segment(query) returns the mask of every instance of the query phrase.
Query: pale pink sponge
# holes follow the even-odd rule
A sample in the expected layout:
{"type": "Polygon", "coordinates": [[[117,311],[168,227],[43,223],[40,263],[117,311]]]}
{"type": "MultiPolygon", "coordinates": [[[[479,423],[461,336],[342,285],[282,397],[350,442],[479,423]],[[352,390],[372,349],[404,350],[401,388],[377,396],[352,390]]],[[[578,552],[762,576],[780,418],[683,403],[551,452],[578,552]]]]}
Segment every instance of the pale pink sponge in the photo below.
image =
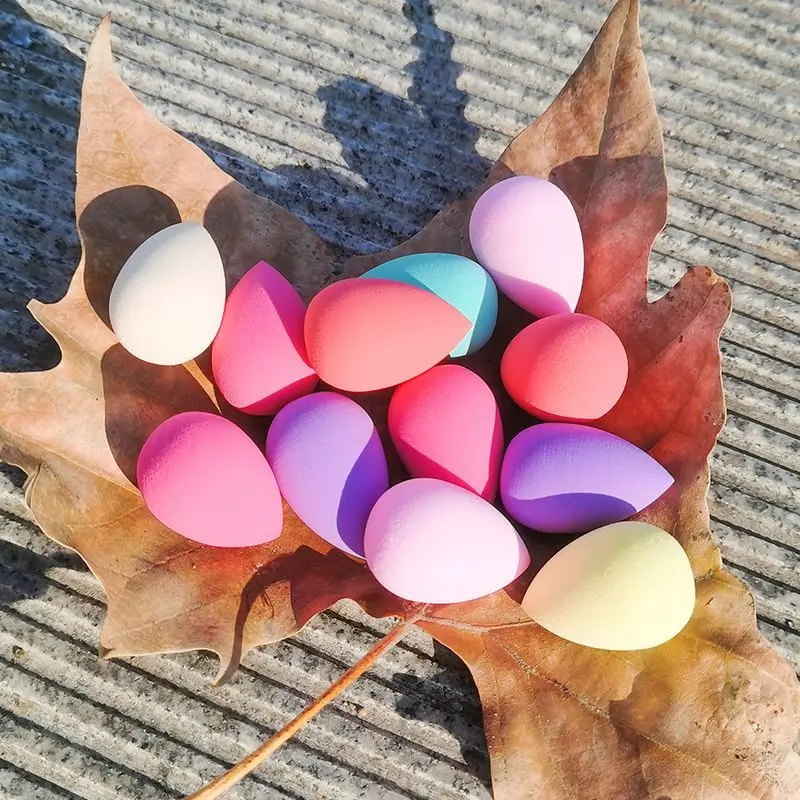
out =
{"type": "Polygon", "coordinates": [[[219,547],[241,547],[260,544],[276,539],[280,534],[283,523],[282,503],[275,478],[261,451],[243,431],[225,418],[205,412],[185,412],[167,419],[151,433],[140,452],[137,467],[137,482],[146,506],[160,522],[183,536],[203,544],[219,547]]]}
{"type": "Polygon", "coordinates": [[[510,522],[493,506],[471,491],[437,479],[419,478],[406,481],[391,487],[376,503],[366,524],[365,551],[368,566],[380,583],[391,592],[407,600],[426,603],[453,603],[475,599],[497,591],[515,579],[529,566],[530,556],[523,542],[510,522]]]}
{"type": "Polygon", "coordinates": [[[322,380],[334,387],[347,391],[362,392],[387,388],[419,375],[446,357],[471,329],[471,322],[451,305],[432,293],[408,284],[383,279],[362,278],[343,280],[324,289],[312,299],[307,311],[305,323],[305,340],[310,362],[322,380]]]}
{"type": "Polygon", "coordinates": [[[388,487],[388,468],[382,445],[371,418],[357,403],[347,397],[329,392],[319,392],[295,400],[280,411],[273,421],[267,437],[266,452],[284,498],[304,523],[328,542],[350,554],[363,557],[363,539],[367,518],[376,500],[388,487]]]}
{"type": "Polygon", "coordinates": [[[557,314],[537,321],[523,329],[510,343],[504,353],[501,364],[502,381],[511,398],[525,410],[543,420],[580,422],[598,419],[614,406],[624,390],[628,372],[627,356],[623,344],[611,328],[596,318],[582,314],[557,314]]]}
{"type": "Polygon", "coordinates": [[[308,363],[303,334],[305,305],[291,283],[268,263],[261,261],[250,269],[235,286],[227,300],[221,326],[212,346],[212,370],[216,384],[227,401],[237,408],[254,415],[272,415],[293,399],[313,391],[317,383],[317,375],[308,363]]]}
{"type": "Polygon", "coordinates": [[[538,317],[573,311],[577,304],[583,280],[584,261],[583,242],[578,220],[569,198],[554,184],[542,179],[528,176],[516,176],[495,184],[480,196],[473,209],[469,225],[470,243],[478,260],[494,278],[500,290],[516,303],[538,317]]]}
{"type": "Polygon", "coordinates": [[[399,386],[394,393],[389,406],[388,425],[390,435],[400,457],[412,477],[436,478],[457,484],[473,491],[492,503],[496,495],[503,449],[503,433],[501,419],[495,398],[490,388],[477,374],[461,366],[449,364],[438,366],[399,386]]]}

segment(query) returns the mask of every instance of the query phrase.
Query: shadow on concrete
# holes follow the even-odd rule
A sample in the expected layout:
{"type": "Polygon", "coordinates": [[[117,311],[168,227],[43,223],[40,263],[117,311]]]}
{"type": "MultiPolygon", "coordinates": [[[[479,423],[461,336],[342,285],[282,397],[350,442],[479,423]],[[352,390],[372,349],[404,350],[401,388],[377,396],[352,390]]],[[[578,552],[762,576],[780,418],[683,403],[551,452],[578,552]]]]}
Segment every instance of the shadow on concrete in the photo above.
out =
{"type": "Polygon", "coordinates": [[[407,673],[394,673],[393,684],[403,692],[396,704],[397,713],[408,719],[435,724],[445,729],[458,740],[462,756],[469,772],[479,779],[487,788],[491,788],[490,764],[483,732],[482,711],[468,668],[454,653],[434,640],[434,651],[433,660],[441,670],[434,677],[421,677],[407,673]]]}
{"type": "Polygon", "coordinates": [[[74,173],[78,102],[83,62],[61,46],[46,30],[32,22],[16,2],[0,0],[0,98],[9,110],[0,112],[0,307],[0,371],[25,371],[52,367],[60,360],[59,351],[53,339],[33,319],[25,307],[31,298],[51,303],[63,297],[79,256],[78,238],[74,228],[74,173]],[[53,236],[48,224],[50,217],[63,221],[63,234],[53,236]],[[42,250],[41,241],[47,236],[48,246],[42,250]],[[57,191],[52,191],[52,180],[58,181],[57,191]]]}

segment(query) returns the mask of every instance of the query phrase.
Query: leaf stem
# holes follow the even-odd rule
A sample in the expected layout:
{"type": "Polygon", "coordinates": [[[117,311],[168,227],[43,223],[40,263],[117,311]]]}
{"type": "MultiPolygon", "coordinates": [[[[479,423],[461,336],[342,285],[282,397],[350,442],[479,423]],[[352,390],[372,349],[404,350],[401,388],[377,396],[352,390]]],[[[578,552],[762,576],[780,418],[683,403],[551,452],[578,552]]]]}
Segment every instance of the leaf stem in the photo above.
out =
{"type": "Polygon", "coordinates": [[[198,791],[187,798],[187,800],[213,800],[247,776],[272,754],[298,732],[332,701],[352,684],[365,672],[387,651],[402,639],[418,618],[418,613],[403,618],[355,664],[290,722],[257,749],[236,764],[226,772],[198,791]]]}

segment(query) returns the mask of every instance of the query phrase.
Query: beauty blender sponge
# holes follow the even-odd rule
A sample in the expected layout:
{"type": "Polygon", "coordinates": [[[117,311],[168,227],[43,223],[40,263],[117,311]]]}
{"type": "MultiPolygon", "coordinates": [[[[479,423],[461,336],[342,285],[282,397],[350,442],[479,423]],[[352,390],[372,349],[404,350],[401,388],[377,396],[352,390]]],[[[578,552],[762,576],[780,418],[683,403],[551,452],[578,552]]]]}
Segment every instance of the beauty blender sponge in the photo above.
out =
{"type": "Polygon", "coordinates": [[[278,537],[283,526],[283,507],[274,475],[261,451],[243,431],[225,418],[205,412],[185,412],[165,420],[151,433],[140,452],[137,464],[137,483],[146,506],[160,522],[183,536],[203,544],[219,547],[241,547],[266,543],[278,537]]]}
{"type": "Polygon", "coordinates": [[[396,449],[408,472],[414,477],[438,478],[468,488],[492,503],[496,495],[503,450],[503,433],[501,419],[495,398],[490,388],[477,374],[460,365],[446,364],[437,366],[398,387],[391,398],[388,414],[388,429],[396,449]]]}
{"type": "Polygon", "coordinates": [[[109,300],[109,316],[112,329],[124,348],[142,361],[162,365],[177,365],[194,359],[210,345],[219,328],[225,303],[226,285],[221,256],[212,237],[202,225],[192,222],[183,222],[163,229],[144,241],[125,262],[112,287],[109,300]]]}
{"type": "Polygon", "coordinates": [[[479,197],[473,209],[469,224],[470,242],[478,260],[494,278],[499,289],[513,301],[537,317],[573,311],[578,301],[583,281],[584,259],[582,236],[577,217],[569,198],[554,184],[542,179],[528,176],[517,176],[495,183],[479,197]]]}
{"type": "Polygon", "coordinates": [[[305,340],[310,363],[322,380],[334,387],[345,391],[362,392],[387,388],[416,376],[442,360],[464,338],[471,326],[470,321],[456,309],[432,293],[404,283],[380,279],[359,278],[342,280],[324,289],[312,299],[307,310],[305,322],[305,340]]]}
{"type": "Polygon", "coordinates": [[[297,399],[283,408],[276,416],[269,429],[266,445],[267,458],[273,469],[282,494],[291,508],[308,527],[331,544],[352,555],[364,557],[363,540],[367,518],[375,502],[388,487],[388,469],[383,447],[370,416],[352,399],[330,392],[319,392],[297,399]]]}
{"type": "Polygon", "coordinates": [[[656,526],[635,521],[608,525],[581,536],[556,553],[535,576],[521,604],[524,611],[541,626],[564,639],[589,647],[612,650],[639,650],[657,646],[671,639],[683,629],[691,617],[695,602],[695,583],[689,559],[677,540],[656,526]]]}
{"type": "Polygon", "coordinates": [[[228,297],[222,322],[212,347],[212,370],[216,385],[229,403],[244,412],[257,415],[272,415],[290,401],[313,391],[319,379],[308,363],[303,335],[305,304],[290,282],[268,263],[262,261],[253,266],[238,282],[228,297]]]}
{"type": "Polygon", "coordinates": [[[368,566],[378,581],[391,592],[406,600],[428,603],[454,603],[478,598],[499,590],[515,579],[529,566],[530,558],[525,545],[509,521],[493,506],[471,491],[440,480],[422,478],[408,480],[392,487],[377,501],[368,519],[365,537],[365,552],[368,566]]]}
{"type": "Polygon", "coordinates": [[[503,503],[509,515],[524,525],[541,532],[577,533],[622,520],[643,509],[663,494],[674,481],[668,472],[646,453],[627,441],[610,433],[586,426],[568,423],[541,423],[520,432],[509,444],[502,463],[500,484],[503,503]]]}
{"type": "Polygon", "coordinates": [[[498,298],[497,289],[491,276],[476,262],[463,256],[446,253],[419,253],[390,260],[368,271],[361,277],[390,279],[406,283],[432,292],[455,307],[471,321],[471,328],[465,336],[450,352],[450,357],[459,357],[473,353],[487,343],[495,328],[498,310],[498,298]]]}
{"type": "Polygon", "coordinates": [[[508,345],[502,357],[501,368],[502,381],[508,393],[516,403],[531,414],[544,420],[583,421],[598,419],[613,407],[623,392],[628,375],[628,363],[624,346],[611,328],[596,318],[582,314],[557,314],[539,320],[526,327],[508,345]]]}

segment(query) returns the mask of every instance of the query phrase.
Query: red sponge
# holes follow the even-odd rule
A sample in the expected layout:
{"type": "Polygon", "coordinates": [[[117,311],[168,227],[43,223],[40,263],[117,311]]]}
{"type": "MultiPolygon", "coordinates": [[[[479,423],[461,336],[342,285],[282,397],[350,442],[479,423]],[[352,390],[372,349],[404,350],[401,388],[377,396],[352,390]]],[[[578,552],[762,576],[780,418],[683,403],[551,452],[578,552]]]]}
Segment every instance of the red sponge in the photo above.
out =
{"type": "Polygon", "coordinates": [[[543,420],[580,422],[598,419],[613,407],[621,395],[627,381],[628,363],[624,346],[611,328],[601,321],[588,315],[566,313],[554,315],[538,320],[521,331],[508,345],[501,362],[502,381],[511,398],[526,411],[543,420]]]}

